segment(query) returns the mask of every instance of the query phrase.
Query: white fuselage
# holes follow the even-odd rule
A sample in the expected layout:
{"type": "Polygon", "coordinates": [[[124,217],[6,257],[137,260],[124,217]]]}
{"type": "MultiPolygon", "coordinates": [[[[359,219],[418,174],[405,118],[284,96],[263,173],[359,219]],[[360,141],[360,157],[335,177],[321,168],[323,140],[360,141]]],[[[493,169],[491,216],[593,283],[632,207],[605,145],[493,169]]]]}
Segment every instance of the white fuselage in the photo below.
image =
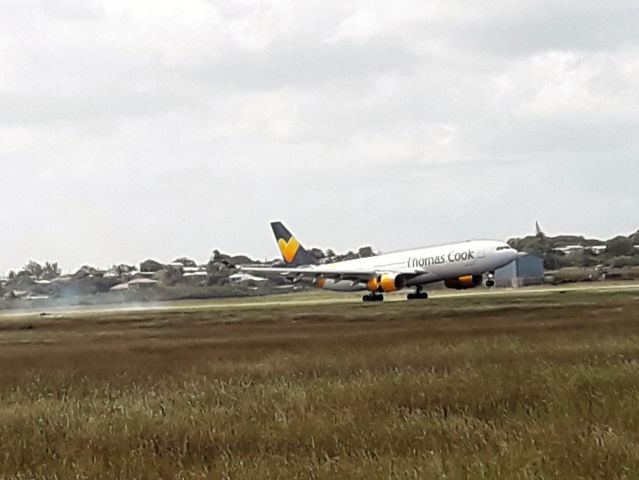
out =
{"type": "MultiPolygon", "coordinates": [[[[341,271],[350,272],[375,272],[379,274],[395,273],[404,274],[409,278],[405,286],[414,286],[471,275],[481,275],[488,272],[493,272],[511,262],[517,258],[518,253],[504,242],[487,240],[475,240],[465,242],[390,253],[372,257],[339,262],[320,266],[324,270],[334,270],[336,274],[341,271]]],[[[317,284],[325,289],[336,291],[354,291],[367,289],[366,282],[326,278],[317,284]]]]}

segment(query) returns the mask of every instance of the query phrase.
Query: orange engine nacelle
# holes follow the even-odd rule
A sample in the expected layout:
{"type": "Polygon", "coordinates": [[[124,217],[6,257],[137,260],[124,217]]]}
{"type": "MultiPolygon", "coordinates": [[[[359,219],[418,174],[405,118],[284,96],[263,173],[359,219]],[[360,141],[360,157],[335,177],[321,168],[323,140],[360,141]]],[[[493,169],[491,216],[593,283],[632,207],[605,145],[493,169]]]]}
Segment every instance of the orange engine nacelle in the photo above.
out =
{"type": "Polygon", "coordinates": [[[445,286],[452,289],[463,290],[477,287],[482,284],[482,275],[465,275],[453,279],[449,279],[445,281],[445,286]]]}
{"type": "Polygon", "coordinates": [[[372,292],[392,292],[403,289],[406,285],[406,280],[403,275],[394,273],[396,274],[384,274],[371,278],[367,283],[367,288],[372,292]]]}

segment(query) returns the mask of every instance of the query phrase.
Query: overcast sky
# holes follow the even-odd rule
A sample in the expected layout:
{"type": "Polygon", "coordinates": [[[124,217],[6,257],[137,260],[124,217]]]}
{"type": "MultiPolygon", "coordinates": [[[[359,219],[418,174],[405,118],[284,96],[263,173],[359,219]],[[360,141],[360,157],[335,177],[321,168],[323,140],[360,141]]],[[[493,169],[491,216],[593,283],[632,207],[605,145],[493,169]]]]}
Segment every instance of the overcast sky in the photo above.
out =
{"type": "Polygon", "coordinates": [[[598,0],[532,1],[325,0],[321,2],[293,0],[243,1],[221,0],[0,0],[0,273],[23,266],[28,259],[59,261],[67,272],[85,263],[101,266],[153,258],[166,262],[184,254],[206,262],[213,248],[260,257],[277,255],[267,222],[284,219],[306,244],[345,250],[367,244],[387,250],[481,237],[502,239],[531,232],[537,218],[549,233],[579,233],[603,237],[634,232],[639,224],[639,2],[598,0]]]}

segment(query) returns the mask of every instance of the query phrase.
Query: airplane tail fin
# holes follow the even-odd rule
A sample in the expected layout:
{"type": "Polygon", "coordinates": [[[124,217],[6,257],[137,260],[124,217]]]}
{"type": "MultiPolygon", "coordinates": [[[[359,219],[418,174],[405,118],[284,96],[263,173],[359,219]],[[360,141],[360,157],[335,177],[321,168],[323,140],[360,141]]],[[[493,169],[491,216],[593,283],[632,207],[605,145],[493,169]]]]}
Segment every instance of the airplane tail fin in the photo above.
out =
{"type": "Polygon", "coordinates": [[[289,266],[312,265],[318,263],[314,255],[306,250],[299,242],[297,239],[280,221],[270,223],[284,261],[289,266]]]}

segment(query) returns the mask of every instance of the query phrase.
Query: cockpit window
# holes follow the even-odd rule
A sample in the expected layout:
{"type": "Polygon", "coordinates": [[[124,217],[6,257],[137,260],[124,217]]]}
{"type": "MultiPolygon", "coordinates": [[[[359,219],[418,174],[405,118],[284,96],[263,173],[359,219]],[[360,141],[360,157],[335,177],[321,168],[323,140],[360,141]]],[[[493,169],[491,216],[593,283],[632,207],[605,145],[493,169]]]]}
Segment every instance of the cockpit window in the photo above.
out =
{"type": "Polygon", "coordinates": [[[508,250],[509,250],[512,248],[508,246],[500,246],[496,248],[497,251],[508,250]]]}

